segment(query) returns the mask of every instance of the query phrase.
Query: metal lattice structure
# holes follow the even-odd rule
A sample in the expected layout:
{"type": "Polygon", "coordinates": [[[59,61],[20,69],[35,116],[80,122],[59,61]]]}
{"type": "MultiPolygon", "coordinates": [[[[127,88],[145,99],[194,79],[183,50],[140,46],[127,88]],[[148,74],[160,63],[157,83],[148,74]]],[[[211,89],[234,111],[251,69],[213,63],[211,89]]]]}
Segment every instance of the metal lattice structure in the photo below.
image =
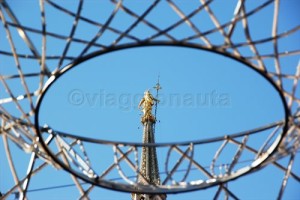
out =
{"type": "MultiPolygon", "coordinates": [[[[0,107],[1,123],[0,133],[2,145],[14,183],[7,191],[1,191],[4,198],[18,194],[21,199],[25,199],[31,180],[48,166],[69,172],[81,198],[88,198],[89,194],[99,186],[119,191],[169,194],[203,189],[213,187],[218,187],[212,198],[220,198],[222,191],[226,197],[236,199],[240,198],[227,185],[227,181],[239,181],[241,176],[272,166],[278,168],[283,174],[282,184],[278,191],[278,199],[282,198],[289,179],[300,182],[300,174],[295,172],[294,161],[298,155],[300,130],[299,117],[300,94],[299,90],[300,64],[291,65],[285,61],[299,59],[300,50],[299,41],[295,48],[285,49],[278,47],[299,38],[300,32],[300,25],[291,27],[287,30],[280,30],[280,24],[285,16],[280,15],[280,0],[270,0],[250,2],[245,0],[230,2],[235,7],[231,15],[219,20],[222,14],[214,11],[215,0],[200,0],[192,10],[186,10],[180,1],[171,0],[163,1],[147,1],[146,6],[138,11],[133,10],[125,1],[110,0],[110,13],[98,20],[87,18],[83,12],[84,5],[91,3],[81,0],[71,6],[64,6],[60,1],[44,0],[38,1],[41,16],[37,16],[39,25],[23,24],[23,18],[8,1],[0,0],[0,15],[2,26],[0,30],[0,40],[4,42],[0,47],[0,60],[6,60],[1,65],[0,107]],[[39,112],[41,103],[45,95],[54,82],[71,69],[90,59],[110,52],[142,46],[180,46],[213,52],[233,59],[249,67],[266,79],[280,96],[286,116],[280,121],[243,132],[210,139],[177,143],[166,143],[148,144],[124,142],[116,142],[73,135],[39,123],[39,112]],[[166,161],[162,167],[166,174],[161,176],[161,185],[156,186],[138,184],[137,177],[141,175],[139,171],[139,152],[146,146],[155,146],[166,161]],[[255,24],[248,22],[251,18],[271,8],[273,12],[270,34],[257,39],[252,37],[251,30],[259,31],[255,24]],[[73,23],[69,31],[63,34],[48,29],[55,16],[47,15],[47,9],[53,9],[58,13],[72,18],[73,23]],[[94,147],[112,153],[113,162],[102,163],[103,170],[97,170],[88,150],[94,147]],[[162,20],[154,21],[149,15],[163,6],[167,6],[179,18],[172,22],[162,20]],[[22,149],[21,154],[30,155],[26,172],[18,170],[16,158],[13,146],[22,149]],[[91,38],[80,38],[75,34],[80,28],[79,23],[85,23],[99,31],[91,38]],[[208,145],[213,145],[217,147],[210,158],[204,160],[196,155],[208,145]],[[194,19],[203,14],[207,16],[214,26],[210,29],[194,19]],[[112,23],[117,20],[121,20],[119,13],[132,19],[124,24],[122,29],[112,23]],[[192,33],[184,37],[176,35],[176,30],[183,27],[192,33]],[[264,142],[249,145],[249,141],[254,140],[257,135],[264,137],[264,142]],[[180,179],[178,168],[185,163],[188,168],[180,179]],[[46,51],[52,45],[61,50],[56,54],[50,54],[46,51]],[[100,40],[107,33],[112,34],[112,40],[100,40]],[[243,38],[234,37],[236,30],[242,30],[243,38]],[[179,158],[174,165],[170,160],[175,153],[179,158]],[[77,53],[71,52],[73,44],[78,44],[77,53]],[[235,152],[230,156],[221,157],[225,151],[235,152]],[[111,179],[111,174],[117,173],[120,179],[111,179]],[[217,163],[225,163],[219,173],[217,163]],[[59,43],[48,42],[54,38],[63,42],[59,43]],[[288,158],[288,163],[280,163],[281,158],[288,158]],[[150,30],[141,34],[137,31],[146,28],[150,30]],[[222,38],[221,42],[213,38],[216,34],[222,38]],[[33,65],[30,70],[24,69],[24,65],[33,65]],[[261,51],[260,46],[266,47],[269,51],[261,51]],[[250,156],[245,162],[244,155],[250,156]],[[88,187],[83,187],[83,182],[88,187]]],[[[90,12],[97,12],[96,8],[90,12]]]]}

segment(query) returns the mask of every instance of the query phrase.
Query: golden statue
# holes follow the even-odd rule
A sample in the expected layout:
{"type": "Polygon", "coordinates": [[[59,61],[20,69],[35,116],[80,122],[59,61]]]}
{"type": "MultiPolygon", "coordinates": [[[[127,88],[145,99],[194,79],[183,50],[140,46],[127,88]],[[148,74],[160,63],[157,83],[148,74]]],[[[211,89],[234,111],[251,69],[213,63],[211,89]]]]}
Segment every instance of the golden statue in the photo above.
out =
{"type": "Polygon", "coordinates": [[[155,118],[152,114],[152,106],[154,105],[154,101],[159,102],[159,100],[158,100],[152,96],[152,95],[148,90],[144,92],[144,96],[141,100],[138,106],[139,109],[142,109],[144,115],[143,115],[141,120],[142,122],[143,123],[147,121],[155,122],[155,118]]]}

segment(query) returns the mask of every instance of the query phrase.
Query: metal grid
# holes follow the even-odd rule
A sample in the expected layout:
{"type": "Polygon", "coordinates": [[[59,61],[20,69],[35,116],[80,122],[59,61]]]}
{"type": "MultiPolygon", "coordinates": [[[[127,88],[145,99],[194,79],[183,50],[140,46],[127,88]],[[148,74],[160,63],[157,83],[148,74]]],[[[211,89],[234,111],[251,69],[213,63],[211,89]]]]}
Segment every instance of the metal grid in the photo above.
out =
{"type": "Polygon", "coordinates": [[[299,58],[300,51],[299,46],[294,49],[287,49],[280,51],[279,44],[284,44],[286,38],[298,38],[300,26],[291,27],[290,29],[279,32],[280,0],[257,1],[255,6],[244,0],[234,1],[235,9],[228,21],[220,22],[220,15],[214,11],[214,0],[201,0],[193,10],[185,11],[179,1],[151,1],[142,11],[136,12],[124,1],[111,0],[111,13],[101,20],[97,21],[84,16],[83,7],[87,2],[79,0],[77,4],[72,3],[72,9],[65,7],[59,2],[49,0],[39,1],[40,14],[38,27],[22,24],[22,20],[6,0],[0,0],[0,17],[3,25],[1,37],[8,41],[8,45],[0,45],[0,57],[12,60],[8,67],[12,70],[1,73],[1,133],[4,149],[15,184],[7,191],[2,191],[4,198],[18,193],[21,199],[25,199],[31,179],[48,165],[69,171],[82,199],[86,198],[96,185],[116,190],[131,192],[162,193],[175,193],[196,190],[214,186],[218,188],[213,198],[220,198],[222,190],[226,198],[239,199],[226,183],[239,177],[267,166],[274,166],[283,171],[284,177],[278,192],[278,199],[282,198],[288,179],[291,178],[300,183],[300,177],[293,170],[293,164],[299,148],[299,107],[300,99],[299,92],[300,64],[293,66],[286,66],[285,60],[299,58]],[[147,186],[137,184],[136,177],[140,174],[138,168],[138,153],[144,145],[137,143],[119,143],[76,136],[46,127],[41,127],[38,123],[39,106],[49,87],[65,72],[88,59],[116,50],[142,46],[156,46],[154,45],[182,46],[210,51],[232,58],[248,66],[266,78],[281,95],[286,114],[285,119],[262,127],[240,133],[202,141],[192,141],[185,143],[156,144],[157,151],[161,151],[166,161],[164,167],[166,174],[162,178],[162,186],[147,186]],[[251,35],[251,30],[255,29],[248,19],[271,7],[273,8],[273,15],[271,35],[255,40],[251,35]],[[106,169],[103,173],[93,169],[94,165],[88,155],[87,145],[95,145],[110,149],[114,158],[113,163],[105,163],[106,169]],[[55,9],[57,13],[74,18],[69,33],[59,34],[46,29],[51,16],[47,16],[47,9],[55,9]],[[147,16],[159,9],[162,4],[169,6],[179,17],[177,21],[162,25],[147,16]],[[21,174],[17,170],[14,154],[10,149],[12,145],[16,145],[25,153],[30,155],[27,172],[21,174]],[[214,145],[219,146],[210,161],[204,161],[192,155],[206,145],[214,145]],[[99,30],[94,36],[88,39],[75,36],[82,21],[99,30]],[[48,54],[47,50],[50,45],[60,45],[47,42],[53,38],[63,41],[61,54],[48,54]],[[124,15],[129,16],[134,20],[123,28],[112,25],[115,20],[121,20],[117,16],[120,12],[124,15]],[[204,13],[209,17],[214,26],[213,28],[204,28],[194,18],[204,13]],[[246,142],[261,132],[266,133],[264,143],[251,146],[246,142]],[[216,164],[222,153],[231,148],[235,151],[233,157],[221,161],[224,165],[219,167],[216,164]],[[194,33],[185,37],[177,36],[174,31],[183,26],[194,33]],[[182,179],[177,179],[178,167],[187,162],[188,169],[182,179]],[[241,41],[233,36],[238,28],[242,28],[245,39],[241,41]],[[121,160],[127,164],[133,175],[126,175],[120,164],[121,160]],[[141,25],[152,31],[141,35],[134,31],[141,25]],[[121,178],[117,181],[105,177],[116,170],[121,178]],[[16,41],[22,39],[28,48],[21,52],[16,41]],[[81,44],[79,53],[69,53],[73,44],[81,44]],[[23,68],[26,62],[38,66],[28,72],[23,68]],[[100,42],[107,32],[115,36],[112,40],[100,42]],[[259,50],[260,45],[272,46],[268,54],[259,50]],[[175,152],[180,156],[174,166],[169,161],[175,152]],[[199,172],[200,179],[193,180],[189,174],[199,172]],[[282,157],[288,157],[290,161],[286,164],[279,163],[282,157]],[[252,154],[251,159],[243,161],[242,154],[252,154]],[[214,38],[215,33],[222,37],[222,43],[214,38]],[[83,187],[81,179],[88,183],[89,187],[83,187]],[[29,80],[35,80],[36,84],[28,84],[29,80]],[[19,86],[10,83],[17,80],[19,86]],[[288,87],[284,82],[293,82],[288,87]],[[42,41],[38,47],[37,40],[42,41]],[[55,141],[55,147],[50,147],[55,141]],[[220,167],[220,172],[215,171],[220,167]]]}

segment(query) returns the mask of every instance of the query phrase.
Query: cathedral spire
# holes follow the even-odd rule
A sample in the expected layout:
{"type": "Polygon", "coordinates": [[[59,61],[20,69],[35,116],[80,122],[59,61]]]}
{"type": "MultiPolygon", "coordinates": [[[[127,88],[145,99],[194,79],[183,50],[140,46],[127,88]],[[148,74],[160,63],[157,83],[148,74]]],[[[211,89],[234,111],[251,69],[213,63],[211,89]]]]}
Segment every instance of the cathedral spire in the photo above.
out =
{"type": "MultiPolygon", "coordinates": [[[[141,163],[140,168],[140,174],[137,180],[139,184],[148,185],[161,185],[160,180],[158,164],[156,152],[156,147],[142,147],[141,163]]],[[[143,114],[141,121],[143,125],[143,143],[146,144],[155,143],[154,130],[154,124],[156,123],[156,119],[152,112],[152,108],[155,104],[156,107],[159,100],[153,97],[149,90],[145,90],[144,96],[140,102],[138,107],[142,110],[143,114]]],[[[167,195],[163,194],[140,194],[132,193],[132,200],[165,200],[167,195]]],[[[158,82],[158,86],[160,87],[158,82]]]]}

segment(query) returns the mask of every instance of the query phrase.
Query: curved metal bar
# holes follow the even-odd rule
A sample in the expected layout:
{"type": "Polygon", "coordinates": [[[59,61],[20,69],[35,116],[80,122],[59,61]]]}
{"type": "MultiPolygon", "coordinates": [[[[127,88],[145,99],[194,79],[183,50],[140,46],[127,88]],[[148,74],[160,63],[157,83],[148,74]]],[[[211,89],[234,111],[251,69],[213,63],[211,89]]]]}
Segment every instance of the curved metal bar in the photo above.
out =
{"type": "MultiPolygon", "coordinates": [[[[135,183],[135,182],[132,181],[126,176],[119,163],[120,163],[120,160],[118,158],[118,151],[120,151],[117,146],[118,145],[114,145],[113,147],[114,157],[114,162],[116,165],[118,172],[120,176],[121,177],[128,183],[132,185],[136,184],[135,183]]],[[[123,155],[125,154],[123,153],[121,153],[123,157],[124,156],[126,157],[125,160],[126,158],[127,160],[127,155],[123,155]]],[[[128,151],[130,152],[134,149],[130,149],[128,151]]]]}
{"type": "Polygon", "coordinates": [[[214,168],[215,170],[215,163],[216,161],[219,157],[221,153],[225,147],[228,143],[229,142],[228,140],[224,140],[224,141],[217,151],[216,152],[214,157],[211,163],[210,168],[211,173],[213,176],[217,176],[215,174],[214,168]]]}
{"type": "MultiPolygon", "coordinates": [[[[188,167],[184,176],[181,180],[180,182],[185,182],[185,181],[187,178],[191,169],[192,165],[192,160],[190,159],[189,158],[190,163],[189,161],[188,167]]],[[[189,151],[191,152],[190,158],[194,159],[192,158],[194,158],[194,145],[191,143],[189,147],[189,151]]]]}

